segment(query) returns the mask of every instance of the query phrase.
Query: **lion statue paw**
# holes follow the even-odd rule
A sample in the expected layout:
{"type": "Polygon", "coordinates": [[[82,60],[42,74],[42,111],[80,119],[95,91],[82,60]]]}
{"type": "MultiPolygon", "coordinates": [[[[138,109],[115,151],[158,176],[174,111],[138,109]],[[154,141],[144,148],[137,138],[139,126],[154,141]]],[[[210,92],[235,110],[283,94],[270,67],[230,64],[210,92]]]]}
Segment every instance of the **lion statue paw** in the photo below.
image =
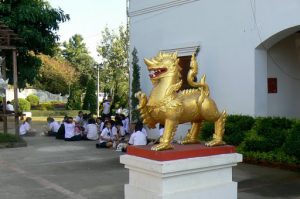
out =
{"type": "Polygon", "coordinates": [[[210,141],[205,143],[206,146],[210,147],[215,146],[219,146],[227,144],[223,141],[218,139],[214,139],[210,141]]]}
{"type": "Polygon", "coordinates": [[[167,150],[175,148],[170,144],[168,143],[161,143],[157,145],[156,145],[151,148],[151,150],[158,151],[167,150]]]}

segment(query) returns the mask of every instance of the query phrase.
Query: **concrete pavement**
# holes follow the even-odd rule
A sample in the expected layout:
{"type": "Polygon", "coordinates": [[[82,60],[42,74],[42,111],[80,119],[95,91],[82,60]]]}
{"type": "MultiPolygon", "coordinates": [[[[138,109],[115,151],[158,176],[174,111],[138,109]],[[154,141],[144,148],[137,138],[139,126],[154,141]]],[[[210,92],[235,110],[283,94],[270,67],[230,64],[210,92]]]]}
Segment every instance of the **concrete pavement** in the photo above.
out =
{"type": "MultiPolygon", "coordinates": [[[[119,162],[119,157],[122,153],[107,149],[96,149],[94,142],[87,141],[73,142],[66,142],[49,137],[41,136],[25,138],[28,143],[28,147],[23,148],[5,149],[0,149],[0,199],[95,199],[103,198],[114,199],[120,199],[124,197],[123,190],[123,185],[128,182],[128,172],[119,162]]],[[[267,199],[272,198],[278,199],[282,198],[295,199],[300,199],[300,173],[287,171],[276,169],[244,164],[240,164],[239,166],[235,167],[233,173],[235,181],[239,182],[239,193],[238,198],[243,199],[267,199]]]]}

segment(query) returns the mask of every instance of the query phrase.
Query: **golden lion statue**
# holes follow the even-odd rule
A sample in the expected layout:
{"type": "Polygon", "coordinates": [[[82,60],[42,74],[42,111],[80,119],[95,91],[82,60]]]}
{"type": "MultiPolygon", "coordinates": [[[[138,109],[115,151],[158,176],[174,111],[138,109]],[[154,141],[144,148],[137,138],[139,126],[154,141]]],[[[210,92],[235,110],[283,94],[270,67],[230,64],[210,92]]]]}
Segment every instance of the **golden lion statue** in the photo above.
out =
{"type": "Polygon", "coordinates": [[[223,140],[224,128],[226,116],[226,112],[219,112],[215,103],[209,96],[209,88],[205,81],[205,75],[201,78],[200,82],[195,82],[194,80],[198,72],[198,65],[194,54],[191,59],[190,69],[187,76],[188,84],[195,88],[193,89],[180,90],[182,83],[179,62],[179,60],[176,53],[164,53],[160,52],[158,55],[150,60],[144,59],[150,73],[150,77],[153,87],[149,98],[141,91],[136,93],[135,95],[139,100],[138,108],[145,124],[150,128],[155,128],[156,123],[164,124],[165,126],[163,134],[159,144],[152,147],[151,150],[159,151],[164,150],[173,149],[171,143],[174,137],[178,124],[189,122],[192,124],[191,128],[187,133],[185,138],[183,139],[182,144],[190,144],[199,143],[199,135],[201,128],[202,121],[211,121],[215,122],[215,130],[212,141],[206,143],[207,146],[215,146],[225,144],[223,140]]]}

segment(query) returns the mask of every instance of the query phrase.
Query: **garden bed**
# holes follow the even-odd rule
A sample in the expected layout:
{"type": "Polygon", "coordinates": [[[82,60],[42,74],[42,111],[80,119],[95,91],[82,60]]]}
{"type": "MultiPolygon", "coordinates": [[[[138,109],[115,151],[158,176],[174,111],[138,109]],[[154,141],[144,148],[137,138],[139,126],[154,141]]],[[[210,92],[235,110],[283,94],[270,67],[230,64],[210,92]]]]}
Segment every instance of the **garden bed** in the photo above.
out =
{"type": "MultiPolygon", "coordinates": [[[[250,116],[234,115],[229,115],[226,121],[225,128],[224,140],[227,144],[237,146],[237,151],[242,154],[244,158],[244,162],[254,164],[300,171],[300,120],[275,117],[260,117],[254,118],[250,116]]],[[[205,122],[202,129],[201,140],[208,140],[212,139],[212,132],[214,132],[214,124],[205,122]]]]}
{"type": "Polygon", "coordinates": [[[294,171],[300,171],[300,165],[298,164],[290,164],[277,162],[273,162],[265,160],[249,158],[247,157],[243,157],[243,162],[245,163],[252,164],[256,165],[269,167],[276,168],[284,169],[294,171]]]}

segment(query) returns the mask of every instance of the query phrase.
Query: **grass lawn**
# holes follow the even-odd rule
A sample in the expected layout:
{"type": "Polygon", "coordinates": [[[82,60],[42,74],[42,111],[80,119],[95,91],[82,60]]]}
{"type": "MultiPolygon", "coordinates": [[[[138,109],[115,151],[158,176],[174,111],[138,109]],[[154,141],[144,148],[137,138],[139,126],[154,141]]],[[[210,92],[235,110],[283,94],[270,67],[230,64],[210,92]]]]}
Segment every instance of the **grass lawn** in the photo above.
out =
{"type": "MultiPolygon", "coordinates": [[[[38,117],[34,116],[32,118],[33,123],[34,122],[45,122],[45,125],[47,121],[47,117],[45,116],[36,116],[38,117]]],[[[53,119],[54,117],[55,121],[60,122],[63,120],[64,116],[54,116],[53,119]]]]}

